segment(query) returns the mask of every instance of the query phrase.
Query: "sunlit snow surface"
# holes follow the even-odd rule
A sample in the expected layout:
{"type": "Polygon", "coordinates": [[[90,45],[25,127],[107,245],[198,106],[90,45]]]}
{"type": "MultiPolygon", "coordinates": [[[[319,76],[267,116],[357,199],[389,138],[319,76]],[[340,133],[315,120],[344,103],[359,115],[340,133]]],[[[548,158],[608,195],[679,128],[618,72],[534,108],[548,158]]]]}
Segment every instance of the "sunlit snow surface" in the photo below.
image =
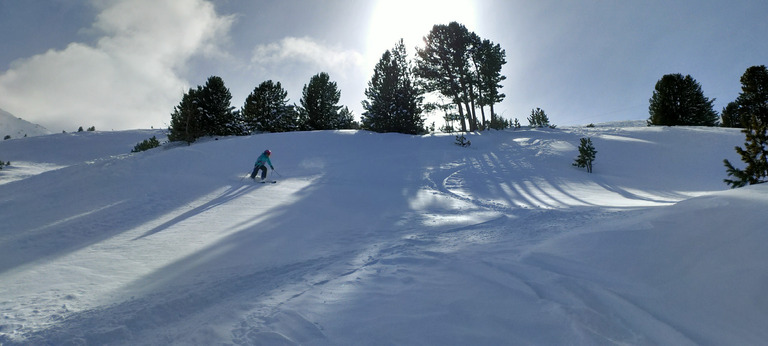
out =
{"type": "Polygon", "coordinates": [[[320,344],[675,344],[759,344],[768,339],[766,291],[768,187],[760,186],[729,190],[722,159],[741,162],[732,147],[743,144],[743,134],[733,129],[626,126],[635,124],[599,124],[595,128],[573,127],[473,133],[469,149],[456,146],[452,135],[413,136],[352,131],[307,132],[204,139],[191,145],[171,144],[142,153],[128,154],[135,144],[152,136],[163,137],[162,131],[99,132],[51,135],[0,142],[0,159],[13,163],[0,174],[0,344],[320,344]],[[277,184],[261,184],[246,177],[259,153],[270,148],[277,184]],[[580,137],[591,137],[598,152],[593,175],[573,166],[580,137]]]}

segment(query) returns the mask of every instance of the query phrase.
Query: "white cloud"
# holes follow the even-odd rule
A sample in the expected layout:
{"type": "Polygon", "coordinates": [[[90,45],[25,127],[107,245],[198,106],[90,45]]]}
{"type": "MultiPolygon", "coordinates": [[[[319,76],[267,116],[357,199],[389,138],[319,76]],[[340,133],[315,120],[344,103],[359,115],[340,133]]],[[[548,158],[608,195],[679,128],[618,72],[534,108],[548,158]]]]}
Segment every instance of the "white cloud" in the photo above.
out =
{"type": "Polygon", "coordinates": [[[173,106],[177,104],[189,84],[178,75],[190,58],[199,54],[216,55],[218,42],[225,38],[233,21],[232,17],[222,17],[217,15],[212,4],[202,0],[117,0],[94,2],[101,11],[93,25],[93,30],[102,36],[94,44],[72,43],[62,50],[54,50],[15,62],[10,69],[0,74],[0,107],[29,121],[40,123],[52,130],[74,130],[72,126],[95,126],[100,130],[157,127],[168,123],[173,106]]]}
{"type": "Polygon", "coordinates": [[[255,46],[251,60],[252,64],[261,68],[268,69],[277,66],[285,67],[297,64],[308,65],[320,69],[324,72],[345,76],[349,70],[358,71],[363,65],[363,55],[353,50],[345,50],[338,47],[331,47],[314,41],[307,37],[300,38],[292,37],[286,37],[276,43],[255,46]]]}

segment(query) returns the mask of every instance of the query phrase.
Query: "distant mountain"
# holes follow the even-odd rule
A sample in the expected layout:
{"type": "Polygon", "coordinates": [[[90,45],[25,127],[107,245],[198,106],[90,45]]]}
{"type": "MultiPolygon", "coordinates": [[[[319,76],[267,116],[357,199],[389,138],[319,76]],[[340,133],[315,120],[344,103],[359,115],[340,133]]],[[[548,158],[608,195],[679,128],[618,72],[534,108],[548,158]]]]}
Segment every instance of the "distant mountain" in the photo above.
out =
{"type": "Polygon", "coordinates": [[[0,137],[5,138],[9,136],[13,138],[29,137],[50,134],[53,132],[39,125],[31,123],[15,116],[8,112],[0,108],[0,137]]]}

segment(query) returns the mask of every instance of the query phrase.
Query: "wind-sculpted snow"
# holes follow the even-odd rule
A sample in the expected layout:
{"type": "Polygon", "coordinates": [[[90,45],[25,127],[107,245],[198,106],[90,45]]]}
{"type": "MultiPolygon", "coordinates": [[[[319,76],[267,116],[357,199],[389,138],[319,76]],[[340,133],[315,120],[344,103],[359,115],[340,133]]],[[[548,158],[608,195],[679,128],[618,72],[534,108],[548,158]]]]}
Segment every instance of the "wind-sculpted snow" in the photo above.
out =
{"type": "Polygon", "coordinates": [[[768,319],[768,307],[762,298],[768,254],[760,246],[766,243],[766,187],[758,186],[725,191],[723,159],[739,162],[733,147],[744,141],[737,129],[625,127],[599,123],[599,127],[489,132],[468,135],[473,146],[462,149],[447,135],[413,136],[352,131],[323,131],[204,139],[189,146],[175,144],[129,155],[132,146],[153,134],[143,131],[42,136],[0,144],[0,154],[37,169],[3,169],[0,176],[0,344],[32,344],[271,344],[756,344],[768,338],[763,325],[768,319]],[[257,155],[270,148],[278,184],[259,184],[247,178],[257,155]],[[580,137],[591,137],[597,152],[593,175],[572,166],[580,137]]]}

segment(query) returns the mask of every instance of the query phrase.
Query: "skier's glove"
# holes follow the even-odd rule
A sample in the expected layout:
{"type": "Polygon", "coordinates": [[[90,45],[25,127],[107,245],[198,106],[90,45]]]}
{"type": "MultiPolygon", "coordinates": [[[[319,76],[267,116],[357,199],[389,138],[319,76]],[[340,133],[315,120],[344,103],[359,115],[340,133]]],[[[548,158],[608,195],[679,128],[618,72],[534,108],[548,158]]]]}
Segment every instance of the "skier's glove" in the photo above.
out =
{"type": "Polygon", "coordinates": [[[270,167],[273,171],[274,169],[274,168],[271,164],[270,167]]]}

